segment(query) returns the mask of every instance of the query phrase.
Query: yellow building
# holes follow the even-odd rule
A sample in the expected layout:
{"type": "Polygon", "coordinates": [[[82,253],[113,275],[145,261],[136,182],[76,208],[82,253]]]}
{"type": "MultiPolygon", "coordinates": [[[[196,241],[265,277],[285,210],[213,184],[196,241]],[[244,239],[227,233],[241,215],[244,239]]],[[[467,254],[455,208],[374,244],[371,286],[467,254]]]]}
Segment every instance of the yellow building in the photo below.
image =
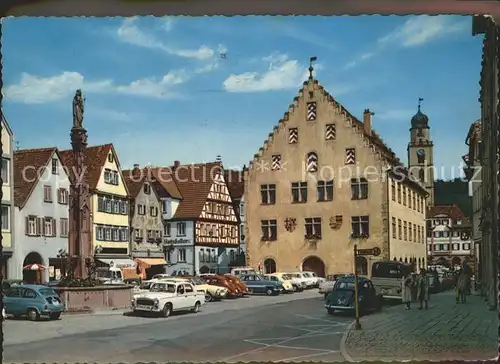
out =
{"type": "Polygon", "coordinates": [[[359,257],[357,265],[359,273],[370,274],[372,261],[393,258],[392,251],[397,252],[397,259],[425,259],[426,252],[424,244],[402,239],[392,239],[390,220],[394,217],[410,224],[413,238],[413,224],[425,227],[425,218],[422,209],[414,211],[413,197],[419,197],[420,205],[425,198],[426,192],[408,176],[408,172],[395,155],[372,129],[372,112],[365,110],[362,123],[332,98],[312,76],[303,85],[293,103],[250,163],[245,175],[246,229],[247,244],[246,249],[248,263],[255,268],[262,267],[266,272],[304,270],[314,271],[319,275],[354,272],[354,244],[360,249],[379,247],[382,253],[378,256],[359,257]],[[395,179],[412,192],[410,200],[412,207],[390,203],[389,181],[395,179]]]}
{"type": "Polygon", "coordinates": [[[6,119],[4,118],[2,112],[1,129],[1,138],[3,154],[2,155],[2,164],[1,175],[3,183],[2,186],[2,227],[1,227],[3,251],[2,270],[2,275],[4,278],[8,278],[7,260],[13,255],[14,233],[13,235],[15,221],[14,217],[13,200],[13,175],[14,171],[13,164],[13,133],[6,119]]]}
{"type": "MultiPolygon", "coordinates": [[[[84,177],[89,185],[91,193],[92,228],[91,239],[95,258],[106,264],[113,262],[115,266],[124,268],[134,266],[134,262],[130,257],[131,253],[130,249],[129,216],[130,200],[128,190],[122,174],[117,154],[112,144],[87,147],[85,153],[85,160],[86,170],[84,177]]],[[[61,151],[61,156],[67,168],[71,168],[73,164],[73,151],[61,151]]]]}

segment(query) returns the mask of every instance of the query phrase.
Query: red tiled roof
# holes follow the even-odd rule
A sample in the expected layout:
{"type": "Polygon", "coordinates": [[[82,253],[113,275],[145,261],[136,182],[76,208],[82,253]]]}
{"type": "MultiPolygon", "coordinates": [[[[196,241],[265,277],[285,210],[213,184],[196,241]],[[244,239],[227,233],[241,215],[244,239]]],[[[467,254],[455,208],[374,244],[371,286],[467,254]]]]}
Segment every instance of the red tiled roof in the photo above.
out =
{"type": "Polygon", "coordinates": [[[54,153],[58,153],[55,147],[49,148],[31,149],[14,151],[14,174],[13,178],[14,184],[14,205],[22,209],[41,176],[44,169],[48,167],[54,153]]]}
{"type": "Polygon", "coordinates": [[[218,170],[223,174],[222,164],[217,162],[210,163],[186,165],[181,165],[176,168],[170,167],[173,172],[175,183],[183,198],[177,209],[173,218],[176,219],[194,219],[198,218],[208,197],[211,187],[214,182],[213,178],[218,170]]]}
{"type": "Polygon", "coordinates": [[[466,216],[462,212],[458,205],[452,204],[454,205],[443,205],[433,206],[428,209],[427,214],[427,218],[431,218],[435,217],[439,215],[444,215],[449,217],[455,222],[460,221],[464,224],[470,223],[466,216]]]}
{"type": "Polygon", "coordinates": [[[127,188],[132,199],[135,199],[140,191],[143,184],[147,176],[140,170],[134,171],[136,170],[123,170],[122,173],[124,180],[125,185],[126,184],[127,188]],[[133,173],[137,171],[139,173],[133,173]]]}
{"type": "MultiPolygon", "coordinates": [[[[92,190],[96,189],[98,183],[109,152],[113,149],[113,145],[111,144],[88,147],[85,149],[84,162],[86,166],[86,171],[83,177],[85,181],[89,184],[89,188],[92,190]]],[[[74,172],[73,168],[75,165],[74,154],[72,150],[66,150],[60,152],[63,163],[66,167],[71,178],[75,177],[73,174],[74,172]]],[[[116,161],[117,165],[118,161],[116,161]]]]}
{"type": "Polygon", "coordinates": [[[176,184],[174,176],[172,172],[172,167],[154,167],[149,169],[151,176],[152,181],[156,182],[157,187],[156,189],[159,196],[164,197],[161,190],[163,190],[171,197],[177,199],[182,199],[183,197],[176,184]]]}

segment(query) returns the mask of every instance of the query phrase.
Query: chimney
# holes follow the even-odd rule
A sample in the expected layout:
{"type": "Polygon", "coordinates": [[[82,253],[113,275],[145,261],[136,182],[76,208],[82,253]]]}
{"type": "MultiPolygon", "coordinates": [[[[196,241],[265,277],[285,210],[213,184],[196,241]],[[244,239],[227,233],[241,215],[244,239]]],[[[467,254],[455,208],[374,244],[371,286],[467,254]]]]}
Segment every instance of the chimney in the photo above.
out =
{"type": "Polygon", "coordinates": [[[173,169],[175,170],[176,169],[180,166],[180,161],[176,160],[177,161],[174,161],[173,169]]]}
{"type": "Polygon", "coordinates": [[[375,115],[369,109],[365,109],[364,111],[363,118],[364,130],[366,134],[371,135],[372,133],[372,115],[375,115]]]}
{"type": "Polygon", "coordinates": [[[217,155],[216,158],[216,162],[217,162],[221,163],[222,161],[222,159],[220,155],[217,155]]]}
{"type": "Polygon", "coordinates": [[[135,175],[139,174],[140,172],[140,168],[139,164],[135,164],[133,165],[133,169],[132,173],[135,175]]]}
{"type": "Polygon", "coordinates": [[[134,164],[133,166],[134,170],[137,169],[141,168],[140,167],[140,165],[138,164],[134,164]]]}

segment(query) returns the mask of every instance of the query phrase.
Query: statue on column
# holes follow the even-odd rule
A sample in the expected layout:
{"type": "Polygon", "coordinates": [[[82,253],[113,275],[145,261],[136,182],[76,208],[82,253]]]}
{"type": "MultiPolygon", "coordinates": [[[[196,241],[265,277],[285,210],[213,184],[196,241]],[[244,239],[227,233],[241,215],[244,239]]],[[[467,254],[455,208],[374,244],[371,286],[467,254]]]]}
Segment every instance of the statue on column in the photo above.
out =
{"type": "Polygon", "coordinates": [[[83,128],[84,105],[84,101],[83,97],[82,92],[79,88],[74,96],[73,103],[73,128],[79,128],[77,129],[83,128]]]}

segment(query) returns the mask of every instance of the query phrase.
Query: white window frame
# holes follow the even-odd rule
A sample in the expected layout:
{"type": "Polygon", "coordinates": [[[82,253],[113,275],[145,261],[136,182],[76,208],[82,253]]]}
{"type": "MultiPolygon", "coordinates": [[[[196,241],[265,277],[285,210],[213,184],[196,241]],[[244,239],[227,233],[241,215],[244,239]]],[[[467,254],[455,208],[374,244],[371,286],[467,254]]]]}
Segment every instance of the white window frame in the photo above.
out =
{"type": "Polygon", "coordinates": [[[10,214],[11,212],[10,210],[11,206],[2,204],[2,231],[10,231],[10,222],[11,218],[10,214]],[[4,211],[6,211],[6,215],[5,217],[7,221],[6,220],[6,224],[4,224],[4,211]]]}
{"type": "Polygon", "coordinates": [[[52,186],[48,185],[44,185],[43,188],[44,202],[48,202],[49,203],[53,202],[52,195],[52,186]]]}
{"type": "Polygon", "coordinates": [[[177,253],[177,262],[182,262],[182,263],[186,262],[186,249],[184,248],[180,248],[177,253]]]}
{"type": "Polygon", "coordinates": [[[57,175],[59,174],[59,166],[58,159],[54,158],[53,158],[51,162],[51,168],[52,174],[57,175]]]}
{"type": "Polygon", "coordinates": [[[52,219],[48,218],[44,218],[43,224],[44,224],[43,228],[44,236],[54,236],[53,225],[52,219]]]}
{"type": "Polygon", "coordinates": [[[177,236],[186,236],[186,223],[184,222],[178,222],[177,225],[177,236]]]}
{"type": "Polygon", "coordinates": [[[68,237],[69,235],[69,219],[67,218],[60,218],[60,236],[63,237],[68,237]]]}
{"type": "Polygon", "coordinates": [[[10,185],[10,159],[6,158],[2,158],[2,167],[1,171],[2,175],[1,176],[4,184],[6,185],[10,185]],[[5,170],[4,167],[4,161],[6,163],[5,170]]]}
{"type": "Polygon", "coordinates": [[[28,219],[28,235],[31,236],[36,236],[37,234],[37,217],[35,216],[29,216],[28,219]]]}

